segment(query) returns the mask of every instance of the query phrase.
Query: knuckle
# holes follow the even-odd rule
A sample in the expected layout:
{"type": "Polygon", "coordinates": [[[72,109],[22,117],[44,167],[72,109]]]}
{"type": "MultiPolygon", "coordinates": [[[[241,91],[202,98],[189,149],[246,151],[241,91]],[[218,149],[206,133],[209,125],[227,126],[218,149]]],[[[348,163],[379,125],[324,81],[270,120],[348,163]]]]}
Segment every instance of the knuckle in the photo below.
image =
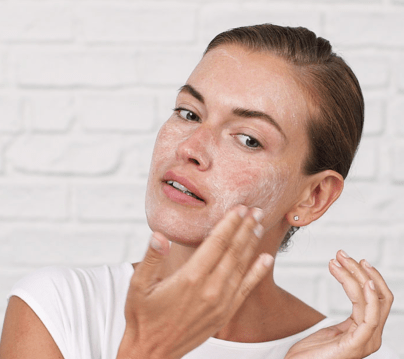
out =
{"type": "Polygon", "coordinates": [[[245,298],[249,295],[261,278],[256,270],[254,270],[243,282],[240,287],[240,293],[243,298],[245,298]]]}
{"type": "Polygon", "coordinates": [[[216,234],[215,235],[215,240],[217,244],[219,251],[223,252],[227,249],[228,245],[228,239],[229,241],[228,235],[227,235],[223,233],[218,233],[216,234]]]}
{"type": "Polygon", "coordinates": [[[220,293],[217,289],[213,287],[206,289],[203,295],[203,301],[209,305],[214,307],[219,303],[220,299],[220,293]]]}
{"type": "Polygon", "coordinates": [[[233,246],[228,249],[229,255],[232,261],[238,261],[240,256],[240,252],[237,246],[233,246]]]}
{"type": "Polygon", "coordinates": [[[191,273],[188,273],[185,278],[186,282],[186,284],[190,286],[191,287],[196,287],[200,280],[199,275],[199,274],[195,272],[191,273]]]}
{"type": "Polygon", "coordinates": [[[250,293],[252,289],[252,288],[251,284],[247,283],[246,283],[242,285],[240,289],[240,293],[243,298],[246,298],[250,293]]]}
{"type": "Polygon", "coordinates": [[[246,268],[244,264],[239,261],[238,261],[236,265],[236,270],[237,274],[241,275],[242,277],[245,274],[246,270],[246,268]]]}
{"type": "Polygon", "coordinates": [[[143,265],[147,267],[156,265],[157,259],[157,258],[155,254],[151,252],[147,252],[145,257],[144,258],[142,262],[143,265]]]}
{"type": "Polygon", "coordinates": [[[241,241],[234,241],[232,245],[229,249],[229,251],[233,258],[237,260],[240,258],[245,249],[242,243],[239,242],[241,241]]]}
{"type": "Polygon", "coordinates": [[[386,297],[388,302],[391,304],[394,302],[394,297],[393,293],[389,290],[387,295],[386,297]]]}
{"type": "Polygon", "coordinates": [[[379,325],[378,321],[373,321],[369,323],[368,322],[369,327],[374,331],[376,331],[379,325]]]}

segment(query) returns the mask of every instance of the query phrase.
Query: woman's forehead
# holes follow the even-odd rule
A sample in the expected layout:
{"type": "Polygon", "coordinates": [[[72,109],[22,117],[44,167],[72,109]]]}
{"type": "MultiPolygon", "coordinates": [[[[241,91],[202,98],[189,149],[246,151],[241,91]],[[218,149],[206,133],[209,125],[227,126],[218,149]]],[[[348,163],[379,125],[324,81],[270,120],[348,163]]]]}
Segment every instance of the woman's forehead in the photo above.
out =
{"type": "Polygon", "coordinates": [[[204,97],[207,107],[211,103],[247,108],[252,108],[265,112],[270,111],[274,116],[281,117],[288,116],[300,118],[307,118],[307,106],[305,96],[296,80],[296,76],[291,66],[282,59],[267,52],[252,51],[240,46],[226,45],[213,49],[206,54],[189,77],[187,83],[197,90],[204,97]]]}
{"type": "Polygon", "coordinates": [[[240,45],[222,45],[207,52],[197,66],[195,70],[210,71],[220,68],[223,71],[227,70],[229,71],[238,70],[238,72],[249,73],[257,71],[266,71],[270,70],[275,74],[283,75],[289,71],[291,67],[285,60],[268,51],[260,51],[252,50],[240,45]]]}

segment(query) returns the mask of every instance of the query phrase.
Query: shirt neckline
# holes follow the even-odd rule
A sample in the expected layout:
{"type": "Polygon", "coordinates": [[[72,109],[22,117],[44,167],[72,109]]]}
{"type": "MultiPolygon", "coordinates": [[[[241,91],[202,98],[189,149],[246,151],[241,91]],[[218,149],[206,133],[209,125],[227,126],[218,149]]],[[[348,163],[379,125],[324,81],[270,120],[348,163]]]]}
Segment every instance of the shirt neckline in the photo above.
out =
{"type": "Polygon", "coordinates": [[[225,347],[240,348],[248,349],[261,348],[268,348],[272,347],[279,346],[286,343],[300,340],[302,338],[306,337],[311,334],[322,328],[335,324],[335,320],[329,318],[325,318],[313,326],[303,331],[287,337],[271,341],[254,343],[235,342],[211,337],[207,340],[207,343],[217,346],[225,347]]]}

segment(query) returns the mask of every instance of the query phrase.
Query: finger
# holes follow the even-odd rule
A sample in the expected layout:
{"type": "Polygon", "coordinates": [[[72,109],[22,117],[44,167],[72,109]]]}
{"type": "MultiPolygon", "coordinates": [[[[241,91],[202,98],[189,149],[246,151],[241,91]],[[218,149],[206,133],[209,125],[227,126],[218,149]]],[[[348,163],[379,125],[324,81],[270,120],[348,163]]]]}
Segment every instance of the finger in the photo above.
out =
{"type": "Polygon", "coordinates": [[[352,277],[351,273],[345,268],[335,259],[330,261],[329,268],[331,273],[342,285],[345,292],[352,303],[352,318],[358,325],[363,322],[364,318],[365,304],[366,304],[362,287],[356,278],[352,277]]]}
{"type": "Polygon", "coordinates": [[[236,292],[233,312],[234,314],[237,310],[252,291],[265,277],[270,271],[273,267],[274,263],[274,258],[270,254],[266,253],[262,253],[256,260],[248,271],[246,275],[241,283],[237,292],[236,292]]]}
{"type": "Polygon", "coordinates": [[[383,328],[386,321],[390,311],[392,304],[394,300],[394,296],[387,285],[385,281],[377,269],[371,266],[366,260],[362,260],[361,264],[364,269],[368,274],[375,284],[376,290],[379,300],[381,306],[380,311],[382,326],[383,328]]]}
{"type": "Polygon", "coordinates": [[[341,334],[349,331],[350,328],[354,322],[352,318],[350,317],[349,316],[346,320],[334,326],[340,331],[341,334]]]}
{"type": "Polygon", "coordinates": [[[363,321],[353,333],[352,336],[354,341],[354,345],[358,348],[366,348],[365,356],[373,352],[379,348],[381,343],[381,335],[374,336],[380,325],[380,310],[379,299],[377,294],[375,290],[375,286],[374,281],[370,280],[366,282],[364,289],[364,295],[366,303],[365,308],[365,315],[363,321]]]}
{"type": "Polygon", "coordinates": [[[264,232],[264,227],[258,222],[253,229],[253,234],[249,233],[249,239],[242,252],[240,258],[240,270],[244,268],[244,272],[251,266],[253,259],[255,259],[257,255],[257,248],[263,236],[264,232]]]}
{"type": "Polygon", "coordinates": [[[258,208],[253,208],[246,217],[235,234],[232,242],[223,257],[219,266],[216,268],[214,277],[226,281],[232,278],[233,285],[238,286],[247,271],[252,259],[255,254],[255,250],[259,242],[263,232],[262,224],[257,223],[262,220],[262,210],[258,208]]]}
{"type": "Polygon", "coordinates": [[[201,275],[205,275],[211,272],[216,266],[218,262],[228,248],[233,238],[234,233],[236,232],[246,215],[248,208],[242,205],[238,205],[227,213],[223,219],[216,225],[210,234],[202,244],[198,248],[191,259],[191,260],[186,263],[187,270],[197,270],[201,275]]]}
{"type": "Polygon", "coordinates": [[[337,259],[340,264],[355,278],[358,279],[356,280],[361,284],[362,289],[366,282],[370,280],[369,276],[362,266],[342,250],[341,250],[337,252],[337,259]]]}
{"type": "Polygon", "coordinates": [[[162,264],[165,257],[169,254],[170,248],[169,242],[167,238],[162,234],[158,232],[152,234],[148,249],[143,260],[137,265],[135,273],[132,280],[132,284],[147,288],[160,281],[162,269],[162,264]]]}

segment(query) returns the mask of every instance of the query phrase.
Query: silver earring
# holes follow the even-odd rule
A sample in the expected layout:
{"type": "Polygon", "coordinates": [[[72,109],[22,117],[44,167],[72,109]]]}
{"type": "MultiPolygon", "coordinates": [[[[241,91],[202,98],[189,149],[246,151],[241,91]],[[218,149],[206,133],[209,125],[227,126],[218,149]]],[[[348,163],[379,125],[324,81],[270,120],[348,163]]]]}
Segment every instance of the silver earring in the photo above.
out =
{"type": "Polygon", "coordinates": [[[297,221],[299,220],[299,216],[297,214],[295,217],[294,215],[294,220],[297,221]]]}

